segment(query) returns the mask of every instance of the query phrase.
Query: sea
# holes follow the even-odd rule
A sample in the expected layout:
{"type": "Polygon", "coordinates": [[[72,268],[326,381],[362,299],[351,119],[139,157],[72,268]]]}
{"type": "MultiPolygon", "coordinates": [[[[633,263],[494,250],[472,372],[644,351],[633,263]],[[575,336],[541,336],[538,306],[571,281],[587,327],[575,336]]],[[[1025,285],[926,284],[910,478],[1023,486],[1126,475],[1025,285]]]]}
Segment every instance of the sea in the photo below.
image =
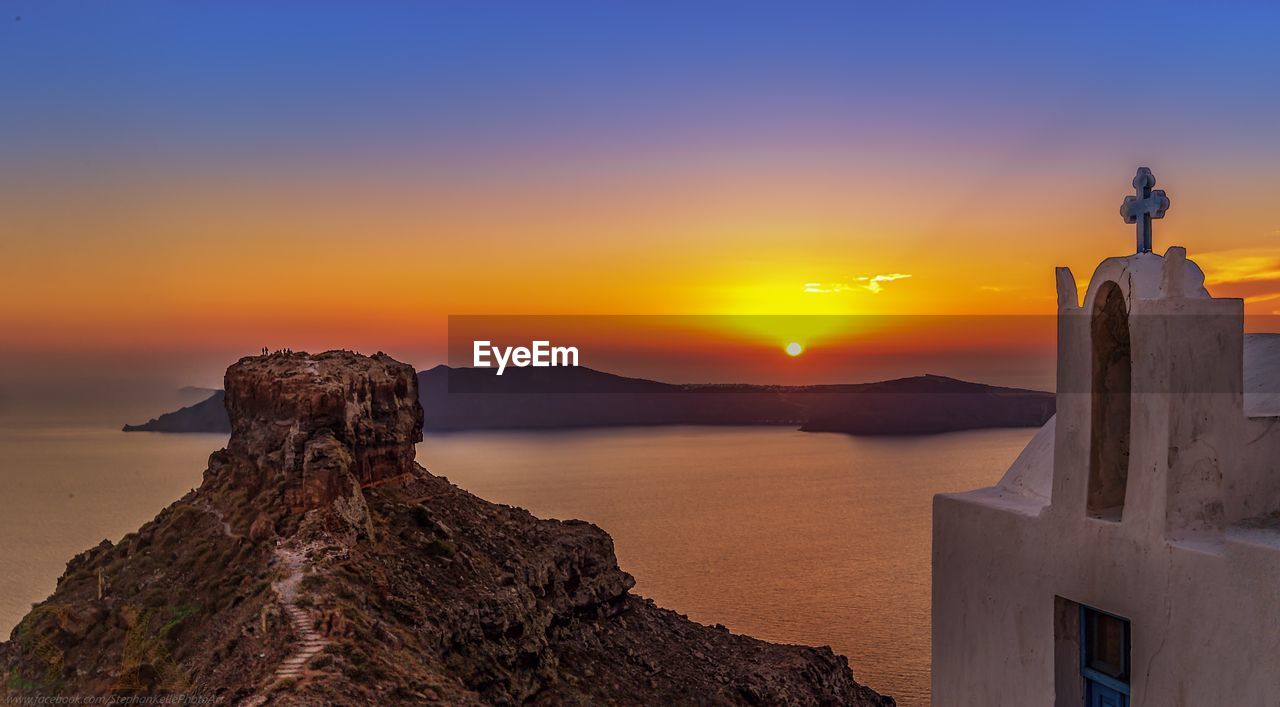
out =
{"type": "MultiPolygon", "coordinates": [[[[996,429],[917,437],[868,438],[774,427],[653,427],[568,431],[429,434],[417,448],[418,461],[433,472],[491,501],[523,507],[542,517],[591,521],[612,535],[621,567],[636,577],[635,592],[698,621],[777,642],[830,646],[847,657],[857,679],[909,706],[929,704],[930,634],[930,524],[932,495],[993,485],[1033,434],[1033,429],[996,429]]],[[[49,596],[68,559],[105,539],[116,541],[200,482],[210,453],[225,445],[225,436],[119,432],[119,424],[137,418],[107,420],[103,415],[23,415],[11,408],[0,419],[0,633],[7,635],[31,606],[49,596]]]]}

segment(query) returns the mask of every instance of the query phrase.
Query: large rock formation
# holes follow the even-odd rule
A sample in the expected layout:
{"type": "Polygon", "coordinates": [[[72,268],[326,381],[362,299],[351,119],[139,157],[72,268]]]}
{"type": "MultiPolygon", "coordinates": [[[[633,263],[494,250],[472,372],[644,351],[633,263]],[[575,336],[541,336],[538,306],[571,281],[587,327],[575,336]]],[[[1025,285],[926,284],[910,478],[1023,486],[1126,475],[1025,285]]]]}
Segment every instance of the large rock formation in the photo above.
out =
{"type": "Polygon", "coordinates": [[[540,520],[520,509],[486,503],[412,462],[422,416],[412,369],[387,357],[331,352],[318,355],[282,354],[241,360],[227,372],[226,403],[233,433],[227,448],[213,454],[202,485],[116,544],[105,542],[72,560],[52,597],[35,607],[0,648],[0,701],[40,695],[206,695],[241,704],[711,704],[890,705],[894,702],[856,683],[844,659],[826,648],[775,645],[696,623],[630,593],[633,578],[618,568],[609,536],[589,523],[540,520]]]}
{"type": "Polygon", "coordinates": [[[337,498],[358,494],[360,487],[409,473],[413,466],[414,444],[422,439],[422,409],[417,400],[417,384],[414,369],[381,353],[371,358],[345,352],[329,352],[317,355],[287,354],[243,359],[226,371],[226,409],[231,422],[231,438],[224,455],[239,484],[256,492],[263,488],[283,490],[288,508],[296,513],[326,506],[337,498]]]}

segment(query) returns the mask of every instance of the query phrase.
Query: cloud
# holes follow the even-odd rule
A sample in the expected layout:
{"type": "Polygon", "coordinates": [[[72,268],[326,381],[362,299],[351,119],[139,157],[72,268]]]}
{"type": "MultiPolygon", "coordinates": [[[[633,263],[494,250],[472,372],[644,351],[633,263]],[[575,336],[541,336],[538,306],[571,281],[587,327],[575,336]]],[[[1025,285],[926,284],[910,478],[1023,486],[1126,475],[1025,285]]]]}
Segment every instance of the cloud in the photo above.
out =
{"type": "Polygon", "coordinates": [[[1211,283],[1230,282],[1270,279],[1280,276],[1280,254],[1271,249],[1265,249],[1252,252],[1226,251],[1205,253],[1194,259],[1200,264],[1206,275],[1206,280],[1211,283]]]}
{"type": "Polygon", "coordinates": [[[1242,279],[1238,280],[1222,281],[1215,284],[1210,284],[1211,293],[1217,297],[1234,297],[1243,299],[1250,304],[1280,298],[1280,277],[1272,277],[1270,278],[1242,279]]]}
{"type": "Polygon", "coordinates": [[[1280,298],[1280,248],[1253,248],[1202,253],[1194,258],[1206,274],[1206,285],[1212,295],[1219,297],[1238,297],[1244,299],[1247,305],[1280,298]]]}
{"type": "Polygon", "coordinates": [[[911,274],[895,273],[856,278],[857,281],[863,283],[861,287],[873,293],[878,293],[882,291],[883,287],[881,283],[910,278],[911,274]]]}
{"type": "Polygon", "coordinates": [[[855,277],[852,281],[843,283],[832,283],[810,282],[804,284],[804,293],[825,294],[838,293],[859,290],[865,290],[877,294],[883,290],[883,283],[891,282],[912,277],[912,275],[903,273],[890,273],[855,277]]]}
{"type": "Polygon", "coordinates": [[[804,284],[804,292],[808,293],[823,294],[842,292],[848,289],[845,285],[839,283],[830,285],[818,282],[813,282],[804,284]]]}

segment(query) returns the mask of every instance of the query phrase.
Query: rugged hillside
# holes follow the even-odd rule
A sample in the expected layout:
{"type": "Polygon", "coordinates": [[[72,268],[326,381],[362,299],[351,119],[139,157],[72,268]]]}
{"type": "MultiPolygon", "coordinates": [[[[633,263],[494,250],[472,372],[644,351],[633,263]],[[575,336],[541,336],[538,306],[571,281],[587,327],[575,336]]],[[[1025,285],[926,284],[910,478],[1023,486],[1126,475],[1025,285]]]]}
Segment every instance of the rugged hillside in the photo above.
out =
{"type": "Polygon", "coordinates": [[[38,695],[207,695],[234,704],[711,704],[890,705],[894,702],[855,683],[845,659],[824,648],[775,645],[695,623],[629,593],[633,579],[618,568],[609,535],[588,523],[539,520],[521,509],[487,503],[414,464],[414,443],[421,438],[422,417],[413,370],[387,357],[331,352],[314,356],[288,353],[240,360],[225,376],[231,437],[227,448],[213,454],[202,485],[116,544],[105,542],[71,560],[52,597],[35,607],[0,648],[0,702],[38,695]]]}
{"type": "MultiPolygon", "coordinates": [[[[923,434],[987,427],[1041,426],[1053,414],[1055,401],[1053,393],[991,386],[931,375],[865,384],[800,386],[726,385],[678,385],[618,376],[586,368],[514,368],[498,378],[491,369],[436,367],[418,374],[426,431],[445,431],[488,429],[551,429],[637,425],[791,425],[807,431],[832,431],[859,434],[923,434]]],[[[124,430],[170,432],[225,431],[227,424],[219,397],[124,430]]]]}

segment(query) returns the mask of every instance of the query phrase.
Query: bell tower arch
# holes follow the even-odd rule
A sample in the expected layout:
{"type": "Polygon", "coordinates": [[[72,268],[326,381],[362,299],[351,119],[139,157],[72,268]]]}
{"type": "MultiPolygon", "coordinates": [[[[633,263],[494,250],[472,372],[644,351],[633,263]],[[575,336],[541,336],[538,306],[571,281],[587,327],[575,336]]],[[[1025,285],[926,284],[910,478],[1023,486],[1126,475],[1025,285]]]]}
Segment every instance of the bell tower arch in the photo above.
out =
{"type": "Polygon", "coordinates": [[[1091,349],[1089,473],[1088,478],[1087,511],[1090,516],[1110,520],[1120,521],[1123,512],[1128,480],[1132,407],[1132,352],[1127,304],[1123,293],[1114,281],[1105,281],[1097,290],[1091,314],[1090,329],[1091,349]]]}

